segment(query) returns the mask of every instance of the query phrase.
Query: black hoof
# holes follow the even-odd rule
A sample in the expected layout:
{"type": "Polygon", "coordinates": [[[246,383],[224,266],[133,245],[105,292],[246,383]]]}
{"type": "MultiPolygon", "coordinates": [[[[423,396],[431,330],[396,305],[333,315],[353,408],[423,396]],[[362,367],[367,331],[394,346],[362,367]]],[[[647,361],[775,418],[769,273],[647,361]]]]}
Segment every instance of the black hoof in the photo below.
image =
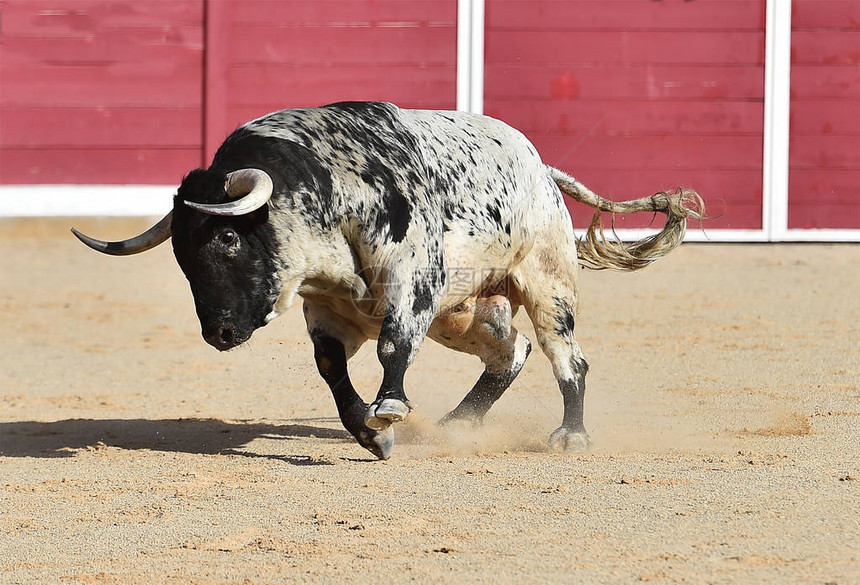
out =
{"type": "Polygon", "coordinates": [[[380,460],[385,460],[389,459],[392,453],[394,444],[394,431],[393,426],[381,431],[377,431],[367,428],[366,430],[360,431],[356,438],[361,446],[365,448],[380,460]]]}
{"type": "Polygon", "coordinates": [[[341,420],[346,430],[350,432],[359,444],[379,459],[384,460],[389,459],[392,453],[394,444],[394,428],[375,429],[365,425],[364,420],[369,406],[362,401],[355,401],[346,412],[341,412],[341,420]]]}

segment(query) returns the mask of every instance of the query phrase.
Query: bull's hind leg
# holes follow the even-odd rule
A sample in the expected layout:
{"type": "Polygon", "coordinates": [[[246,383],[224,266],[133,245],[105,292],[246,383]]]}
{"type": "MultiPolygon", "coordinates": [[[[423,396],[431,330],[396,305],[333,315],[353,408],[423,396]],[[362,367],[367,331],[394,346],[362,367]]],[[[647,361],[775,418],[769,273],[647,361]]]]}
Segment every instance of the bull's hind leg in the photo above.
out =
{"type": "MultiPolygon", "coordinates": [[[[563,399],[563,414],[561,426],[550,435],[549,444],[553,450],[578,451],[586,449],[590,443],[583,421],[585,382],[588,365],[574,336],[574,329],[577,300],[577,261],[572,236],[559,238],[558,231],[555,235],[556,243],[549,236],[538,245],[518,268],[513,280],[521,290],[525,307],[534,326],[538,343],[550,361],[563,399]]],[[[566,231],[559,229],[563,237],[566,231]]]]}
{"type": "Polygon", "coordinates": [[[476,425],[481,422],[489,409],[496,402],[512,383],[522,368],[531,350],[531,344],[525,335],[519,332],[511,325],[512,313],[510,302],[503,295],[467,301],[438,316],[427,335],[447,347],[479,357],[485,365],[485,370],[473,387],[456,408],[441,419],[440,425],[462,420],[476,425]]]}
{"type": "Polygon", "coordinates": [[[366,339],[359,331],[334,316],[326,309],[304,301],[304,312],[308,330],[314,346],[314,356],[318,370],[330,388],[337,407],[340,419],[346,430],[352,434],[359,444],[381,459],[389,459],[394,443],[393,427],[378,431],[365,426],[364,419],[368,405],[360,397],[353,386],[348,374],[347,361],[358,349],[366,339]]]}

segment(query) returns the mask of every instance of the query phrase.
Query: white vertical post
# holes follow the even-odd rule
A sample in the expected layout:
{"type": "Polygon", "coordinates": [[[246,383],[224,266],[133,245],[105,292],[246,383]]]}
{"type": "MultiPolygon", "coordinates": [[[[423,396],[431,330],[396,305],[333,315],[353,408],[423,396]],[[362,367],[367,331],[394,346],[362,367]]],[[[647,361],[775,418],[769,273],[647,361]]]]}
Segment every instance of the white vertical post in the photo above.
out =
{"type": "Polygon", "coordinates": [[[789,146],[790,100],[791,30],[791,2],[784,0],[766,0],[764,127],[763,176],[763,228],[769,241],[784,239],[788,228],[789,146]]]}
{"type": "Polygon", "coordinates": [[[471,80],[470,112],[479,114],[483,113],[484,62],[484,32],[485,28],[484,9],[484,0],[472,0],[471,37],[471,64],[470,68],[471,80]]]}
{"type": "Polygon", "coordinates": [[[470,41],[471,33],[471,0],[458,0],[457,31],[457,54],[456,77],[456,108],[460,111],[468,111],[470,106],[470,76],[471,59],[470,55],[471,45],[470,41]]]}
{"type": "Polygon", "coordinates": [[[456,106],[458,110],[481,114],[483,110],[484,40],[484,0],[458,0],[457,39],[457,59],[456,106]]]}

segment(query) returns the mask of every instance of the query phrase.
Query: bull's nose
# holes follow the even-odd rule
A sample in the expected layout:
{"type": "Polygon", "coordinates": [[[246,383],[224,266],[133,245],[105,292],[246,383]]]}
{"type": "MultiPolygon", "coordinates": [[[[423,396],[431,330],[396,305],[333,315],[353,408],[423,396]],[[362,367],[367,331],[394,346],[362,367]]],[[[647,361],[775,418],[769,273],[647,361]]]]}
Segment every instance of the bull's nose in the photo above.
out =
{"type": "Polygon", "coordinates": [[[224,351],[232,348],[237,345],[237,340],[234,328],[230,325],[226,325],[220,324],[207,329],[203,334],[204,339],[211,345],[220,351],[224,351]]]}

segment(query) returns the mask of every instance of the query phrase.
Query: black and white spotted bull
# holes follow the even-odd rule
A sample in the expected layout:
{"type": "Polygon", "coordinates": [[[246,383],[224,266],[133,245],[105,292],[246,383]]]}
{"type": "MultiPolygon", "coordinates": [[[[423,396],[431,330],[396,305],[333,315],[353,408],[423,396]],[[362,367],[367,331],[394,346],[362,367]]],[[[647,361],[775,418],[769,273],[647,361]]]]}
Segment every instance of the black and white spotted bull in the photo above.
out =
{"type": "Polygon", "coordinates": [[[394,440],[392,424],[405,419],[412,408],[404,390],[404,376],[426,336],[452,349],[478,356],[486,368],[463,401],[441,421],[479,422],[518,375],[531,349],[531,342],[510,323],[519,306],[525,307],[541,348],[549,358],[563,398],[562,425],[548,438],[551,449],[580,450],[589,444],[582,417],[587,364],[574,335],[578,266],[636,270],[663,256],[682,241],[687,217],[702,218],[703,204],[691,189],[617,203],[599,197],[571,176],[544,164],[534,146],[518,131],[490,117],[450,111],[403,110],[387,103],[371,102],[279,111],[247,123],[228,136],[208,169],[193,170],[182,180],[169,214],[142,235],[120,242],[103,242],[74,232],[86,245],[106,254],[128,255],[149,249],[171,238],[175,256],[190,284],[205,341],[222,351],[246,342],[255,330],[275,319],[300,296],[317,366],[331,390],[343,425],[361,445],[380,458],[389,458],[394,440]],[[665,213],[668,221],[660,233],[631,244],[609,243],[602,236],[599,211],[618,213],[642,211],[665,213]],[[357,393],[348,376],[347,362],[367,339],[375,339],[383,376],[376,398],[368,406],[357,393]],[[582,240],[575,238],[563,194],[599,210],[582,240]]]}

